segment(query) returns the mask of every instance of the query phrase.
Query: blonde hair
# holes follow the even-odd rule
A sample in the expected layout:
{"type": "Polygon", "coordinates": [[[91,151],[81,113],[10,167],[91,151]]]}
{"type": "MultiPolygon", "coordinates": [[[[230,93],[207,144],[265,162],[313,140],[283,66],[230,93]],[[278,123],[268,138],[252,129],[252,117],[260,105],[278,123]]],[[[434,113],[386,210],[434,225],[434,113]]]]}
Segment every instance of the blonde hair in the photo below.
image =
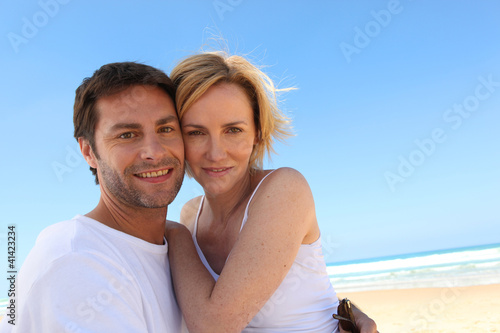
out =
{"type": "MultiPolygon", "coordinates": [[[[263,161],[266,154],[270,157],[271,153],[275,153],[273,147],[274,139],[281,141],[292,135],[289,118],[278,108],[277,93],[293,89],[277,89],[270,78],[259,69],[244,58],[236,55],[230,56],[223,52],[207,52],[193,55],[180,62],[172,71],[170,76],[176,87],[176,100],[177,112],[180,122],[185,113],[210,87],[222,83],[236,84],[244,90],[250,101],[254,114],[254,119],[259,141],[255,146],[250,157],[249,166],[251,172],[263,168],[263,161]]],[[[191,175],[188,167],[187,172],[191,175]]]]}

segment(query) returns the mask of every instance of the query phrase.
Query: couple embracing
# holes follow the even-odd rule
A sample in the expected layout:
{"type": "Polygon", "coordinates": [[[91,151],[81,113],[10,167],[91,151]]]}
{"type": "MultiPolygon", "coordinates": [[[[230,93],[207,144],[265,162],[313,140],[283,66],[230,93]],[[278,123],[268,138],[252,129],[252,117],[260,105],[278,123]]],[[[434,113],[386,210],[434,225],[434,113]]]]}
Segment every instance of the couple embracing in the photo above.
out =
{"type": "MultiPolygon", "coordinates": [[[[101,191],[99,202],[91,212],[51,226],[42,231],[19,273],[17,284],[17,317],[14,326],[5,317],[0,326],[0,332],[239,332],[342,332],[333,317],[339,302],[326,272],[312,193],[305,178],[295,169],[262,170],[264,155],[273,151],[273,142],[289,135],[289,121],[279,109],[276,100],[277,89],[265,74],[242,57],[213,53],[200,53],[181,61],[173,70],[170,78],[161,71],[146,65],[130,62],[104,65],[77,88],[74,109],[74,135],[101,191]],[[190,200],[181,210],[181,223],[166,221],[167,209],[179,191],[185,172],[203,187],[204,195],[190,200]]],[[[362,333],[376,332],[376,324],[362,312],[354,308],[355,320],[362,333]]]]}

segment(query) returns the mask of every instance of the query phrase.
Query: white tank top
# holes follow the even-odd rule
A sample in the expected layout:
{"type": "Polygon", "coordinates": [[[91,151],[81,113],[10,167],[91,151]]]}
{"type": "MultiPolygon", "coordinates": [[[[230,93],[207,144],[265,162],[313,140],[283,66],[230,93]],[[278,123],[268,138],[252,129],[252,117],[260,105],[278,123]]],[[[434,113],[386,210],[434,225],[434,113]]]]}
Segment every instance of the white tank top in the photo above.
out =
{"type": "MultiPolygon", "coordinates": [[[[325,333],[338,332],[337,321],[332,318],[332,314],[337,312],[338,299],[329,279],[322,251],[320,238],[314,242],[310,244],[302,244],[290,270],[278,288],[267,302],[242,332],[310,332],[325,333]]],[[[196,235],[199,216],[204,200],[204,195],[201,200],[195,222],[193,233],[193,240],[200,258],[207,269],[217,282],[219,276],[210,266],[198,244],[196,235]]],[[[273,171],[270,171],[259,183],[252,194],[246,207],[240,231],[244,226],[248,218],[248,211],[250,203],[261,184],[273,171]]]]}

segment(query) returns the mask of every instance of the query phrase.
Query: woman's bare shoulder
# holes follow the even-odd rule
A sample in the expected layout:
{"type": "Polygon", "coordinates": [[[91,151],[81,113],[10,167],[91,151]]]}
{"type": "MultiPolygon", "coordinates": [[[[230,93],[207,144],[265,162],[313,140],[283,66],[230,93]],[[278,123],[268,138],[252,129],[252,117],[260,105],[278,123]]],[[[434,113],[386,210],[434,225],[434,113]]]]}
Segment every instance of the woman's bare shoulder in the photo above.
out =
{"type": "Polygon", "coordinates": [[[262,187],[272,188],[275,186],[284,186],[289,187],[293,190],[304,190],[305,188],[309,189],[309,186],[304,176],[297,170],[293,168],[287,167],[284,167],[273,170],[267,170],[263,171],[259,181],[267,175],[269,175],[266,180],[262,183],[262,187]]]}
{"type": "Polygon", "coordinates": [[[303,175],[298,171],[292,168],[279,168],[272,172],[261,184],[250,204],[249,211],[249,218],[247,224],[253,224],[261,228],[261,224],[266,223],[271,220],[275,226],[281,230],[295,230],[302,238],[300,239],[301,243],[307,243],[316,240],[319,235],[316,218],[314,201],[312,193],[308,183],[303,175]],[[295,221],[291,225],[289,221],[295,221]]]}
{"type": "Polygon", "coordinates": [[[298,171],[292,168],[285,167],[270,171],[266,170],[257,175],[257,180],[261,182],[259,187],[250,203],[250,210],[254,213],[263,212],[267,209],[274,211],[278,209],[288,209],[292,203],[295,209],[301,209],[305,213],[309,213],[314,211],[314,202],[310,188],[304,176],[298,171]],[[267,177],[262,181],[265,176],[267,177]]]}

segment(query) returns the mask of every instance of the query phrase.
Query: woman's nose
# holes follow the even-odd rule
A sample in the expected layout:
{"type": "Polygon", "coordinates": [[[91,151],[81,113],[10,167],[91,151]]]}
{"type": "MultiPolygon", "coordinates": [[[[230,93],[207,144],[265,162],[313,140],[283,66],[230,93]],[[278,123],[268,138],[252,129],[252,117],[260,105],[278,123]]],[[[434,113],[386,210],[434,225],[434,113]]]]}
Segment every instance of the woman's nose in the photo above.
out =
{"type": "Polygon", "coordinates": [[[227,157],[226,156],[226,149],[223,142],[218,138],[211,138],[208,145],[208,149],[206,154],[207,158],[208,159],[212,161],[217,161],[222,160],[227,157]]]}

